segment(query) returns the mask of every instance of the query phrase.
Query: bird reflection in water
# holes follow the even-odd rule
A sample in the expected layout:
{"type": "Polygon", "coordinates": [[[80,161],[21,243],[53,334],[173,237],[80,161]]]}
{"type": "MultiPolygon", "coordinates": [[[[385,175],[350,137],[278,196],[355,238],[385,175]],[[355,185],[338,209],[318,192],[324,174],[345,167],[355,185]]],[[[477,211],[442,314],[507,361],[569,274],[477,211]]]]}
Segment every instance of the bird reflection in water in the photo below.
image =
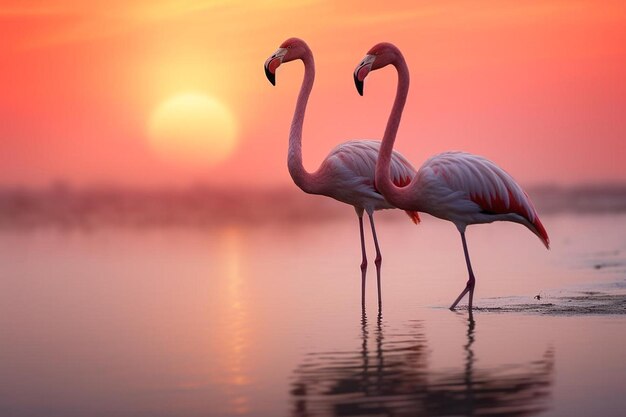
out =
{"type": "Polygon", "coordinates": [[[524,364],[475,370],[475,357],[472,347],[475,341],[476,323],[472,315],[468,318],[467,339],[465,346],[465,365],[461,370],[441,371],[428,371],[427,345],[420,321],[411,321],[403,332],[392,331],[383,323],[382,314],[378,314],[373,334],[374,348],[370,351],[370,330],[366,316],[363,312],[360,325],[362,342],[358,350],[317,353],[310,353],[295,371],[291,392],[292,402],[292,415],[297,417],[391,415],[396,416],[421,415],[436,416],[459,415],[471,416],[476,415],[521,416],[532,415],[547,409],[552,383],[554,356],[552,349],[548,349],[541,359],[524,364]]]}

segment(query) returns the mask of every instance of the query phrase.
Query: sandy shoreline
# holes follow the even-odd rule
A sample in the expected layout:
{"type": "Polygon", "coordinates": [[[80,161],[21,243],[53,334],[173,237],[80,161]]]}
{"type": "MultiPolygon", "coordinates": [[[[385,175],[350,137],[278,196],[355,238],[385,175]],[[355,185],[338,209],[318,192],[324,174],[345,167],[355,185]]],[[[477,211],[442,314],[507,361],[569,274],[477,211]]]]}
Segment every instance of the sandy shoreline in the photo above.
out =
{"type": "Polygon", "coordinates": [[[531,313],[547,315],[622,315],[626,314],[626,294],[613,294],[595,291],[586,291],[566,296],[541,296],[539,300],[535,299],[531,299],[526,302],[511,302],[509,298],[504,299],[502,298],[485,300],[485,304],[497,304],[499,305],[478,306],[474,308],[474,312],[505,313],[531,313]]]}

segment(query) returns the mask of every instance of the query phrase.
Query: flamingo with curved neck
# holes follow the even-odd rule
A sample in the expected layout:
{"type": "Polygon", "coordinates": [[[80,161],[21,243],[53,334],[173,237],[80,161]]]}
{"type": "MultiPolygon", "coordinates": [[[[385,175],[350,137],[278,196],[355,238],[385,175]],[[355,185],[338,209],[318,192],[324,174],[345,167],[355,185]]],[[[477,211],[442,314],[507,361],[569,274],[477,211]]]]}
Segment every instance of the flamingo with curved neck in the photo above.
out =
{"type": "MultiPolygon", "coordinates": [[[[376,162],[381,142],[369,140],[356,140],[346,142],[335,147],[323,161],[317,170],[311,173],[307,172],[303,165],[302,154],[302,132],[306,107],[313,86],[315,75],[314,59],[311,50],[303,40],[296,38],[291,38],[283,42],[276,52],[265,61],[264,69],[268,79],[274,86],[276,71],[279,66],[290,61],[301,60],[304,65],[304,76],[298,97],[289,134],[288,165],[289,172],[295,184],[307,193],[324,195],[353,206],[358,216],[362,257],[361,267],[362,275],[362,303],[364,307],[365,281],[367,266],[363,225],[363,211],[367,212],[369,219],[376,251],[375,263],[377,272],[377,284],[379,309],[382,308],[381,287],[381,271],[382,257],[375,228],[373,214],[376,210],[396,208],[389,204],[375,186],[375,172],[376,162]]],[[[392,180],[399,184],[407,183],[416,171],[401,154],[394,152],[390,156],[389,169],[392,180]]],[[[416,224],[420,219],[415,211],[406,212],[416,224]]]]}
{"type": "Polygon", "coordinates": [[[469,292],[468,309],[472,309],[475,279],[471,264],[465,236],[466,227],[471,224],[490,223],[496,221],[509,221],[522,224],[538,236],[545,246],[549,249],[549,238],[529,197],[509,174],[492,162],[483,157],[462,152],[446,152],[432,157],[425,162],[407,185],[400,187],[390,180],[390,159],[408,93],[410,78],[405,59],[397,47],[389,43],[379,43],[373,47],[355,69],[354,78],[357,90],[362,96],[364,80],[370,72],[392,64],[398,72],[397,92],[385,130],[376,167],[376,186],[390,203],[401,209],[425,212],[439,218],[453,222],[460,233],[469,277],[466,286],[450,307],[454,309],[463,297],[469,292]]]}

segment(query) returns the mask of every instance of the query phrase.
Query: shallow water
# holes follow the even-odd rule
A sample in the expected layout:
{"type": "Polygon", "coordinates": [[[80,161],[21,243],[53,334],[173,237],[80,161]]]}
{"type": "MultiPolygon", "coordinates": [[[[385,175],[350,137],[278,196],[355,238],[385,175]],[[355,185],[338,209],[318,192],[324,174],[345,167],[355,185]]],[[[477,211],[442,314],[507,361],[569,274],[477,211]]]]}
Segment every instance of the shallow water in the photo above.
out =
{"type": "Polygon", "coordinates": [[[535,237],[520,225],[500,224],[469,227],[468,242],[477,278],[475,312],[471,318],[466,311],[450,312],[447,308],[464,286],[466,274],[460,240],[453,226],[427,216],[415,227],[399,213],[383,213],[377,226],[383,252],[383,311],[378,314],[374,266],[368,272],[366,311],[361,312],[358,232],[356,218],[348,214],[343,218],[321,224],[250,226],[227,225],[199,230],[181,228],[66,230],[45,229],[0,231],[0,416],[203,416],[510,415],[620,416],[626,408],[625,300],[626,288],[626,215],[555,215],[542,218],[553,242],[548,252],[535,237]]]}

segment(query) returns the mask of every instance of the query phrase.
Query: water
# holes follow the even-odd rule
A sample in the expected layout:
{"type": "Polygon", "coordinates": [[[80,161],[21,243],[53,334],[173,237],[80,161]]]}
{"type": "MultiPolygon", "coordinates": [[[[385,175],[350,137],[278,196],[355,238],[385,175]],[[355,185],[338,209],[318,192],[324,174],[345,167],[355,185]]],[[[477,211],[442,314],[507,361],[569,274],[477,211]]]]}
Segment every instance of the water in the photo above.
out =
{"type": "Polygon", "coordinates": [[[447,308],[465,285],[466,274],[460,239],[453,226],[424,215],[422,225],[414,226],[400,213],[384,213],[377,224],[383,255],[383,312],[377,312],[374,267],[370,264],[365,312],[361,311],[358,229],[356,218],[348,212],[344,217],[324,222],[242,225],[237,223],[205,228],[105,228],[58,230],[52,227],[0,231],[0,416],[320,416],[507,415],[621,416],[626,408],[626,373],[624,295],[626,291],[626,214],[547,215],[542,219],[552,238],[552,250],[547,252],[537,238],[518,224],[499,224],[469,227],[467,237],[477,281],[475,304],[479,307],[470,319],[466,311],[450,312],[447,308]]]}

